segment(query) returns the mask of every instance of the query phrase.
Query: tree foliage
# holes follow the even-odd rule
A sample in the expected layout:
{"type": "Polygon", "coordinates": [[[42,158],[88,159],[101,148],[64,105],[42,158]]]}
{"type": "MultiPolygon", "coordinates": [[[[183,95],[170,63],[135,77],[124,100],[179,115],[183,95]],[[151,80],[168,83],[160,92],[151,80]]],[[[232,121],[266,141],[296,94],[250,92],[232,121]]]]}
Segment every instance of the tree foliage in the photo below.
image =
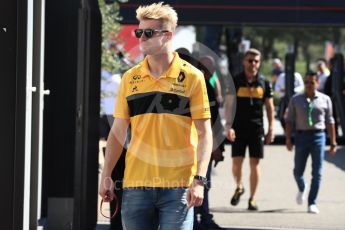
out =
{"type": "Polygon", "coordinates": [[[121,69],[121,62],[120,58],[117,54],[115,49],[111,49],[112,43],[112,38],[114,34],[118,33],[121,28],[120,22],[121,18],[119,14],[119,5],[116,1],[112,4],[107,5],[104,0],[99,0],[99,5],[102,16],[102,69],[106,70],[111,73],[119,73],[121,69]]]}
{"type": "Polygon", "coordinates": [[[340,38],[341,34],[339,28],[323,27],[297,27],[244,27],[244,35],[247,39],[251,40],[253,46],[257,47],[263,51],[263,55],[266,60],[268,57],[283,56],[285,55],[277,55],[278,51],[275,49],[274,44],[278,42],[283,43],[287,45],[294,45],[298,56],[298,50],[302,51],[301,56],[307,59],[312,58],[316,58],[321,55],[322,49],[321,48],[319,52],[315,53],[313,46],[324,46],[325,41],[332,41],[336,44],[339,43],[340,38]]]}
{"type": "MultiPolygon", "coordinates": [[[[116,1],[112,4],[105,4],[105,0],[99,0],[99,7],[101,12],[102,18],[102,47],[101,66],[102,70],[105,70],[112,74],[120,73],[122,69],[122,64],[121,57],[117,53],[117,49],[112,47],[116,44],[114,44],[113,37],[120,31],[121,27],[120,22],[121,18],[119,14],[119,5],[116,1]]],[[[101,90],[101,99],[115,96],[113,91],[109,91],[101,90]]],[[[101,76],[103,83],[107,83],[110,80],[104,76],[101,76]]],[[[101,113],[104,112],[103,106],[101,103],[101,113]]]]}

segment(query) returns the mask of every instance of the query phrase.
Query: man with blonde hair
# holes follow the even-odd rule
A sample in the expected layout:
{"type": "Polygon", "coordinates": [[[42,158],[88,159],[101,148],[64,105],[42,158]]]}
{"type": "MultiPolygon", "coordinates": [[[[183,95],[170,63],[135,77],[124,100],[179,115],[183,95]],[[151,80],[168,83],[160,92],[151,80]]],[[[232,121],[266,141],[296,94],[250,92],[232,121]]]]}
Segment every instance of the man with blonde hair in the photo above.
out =
{"type": "Polygon", "coordinates": [[[132,136],[127,150],[125,174],[123,184],[124,189],[122,205],[122,222],[125,229],[174,229],[193,229],[193,207],[202,205],[203,200],[204,186],[207,182],[205,177],[212,150],[212,132],[210,122],[210,110],[204,78],[201,72],[187,62],[179,58],[178,54],[172,50],[172,42],[173,34],[177,24],[177,15],[173,8],[162,3],[157,3],[146,6],[140,6],[136,11],[139,25],[134,34],[139,40],[140,49],[146,57],[142,62],[125,73],[121,82],[114,113],[115,120],[108,138],[105,161],[100,184],[99,193],[105,201],[111,201],[114,195],[112,189],[107,188],[106,183],[109,179],[112,170],[119,158],[128,126],[130,123],[132,136]]]}

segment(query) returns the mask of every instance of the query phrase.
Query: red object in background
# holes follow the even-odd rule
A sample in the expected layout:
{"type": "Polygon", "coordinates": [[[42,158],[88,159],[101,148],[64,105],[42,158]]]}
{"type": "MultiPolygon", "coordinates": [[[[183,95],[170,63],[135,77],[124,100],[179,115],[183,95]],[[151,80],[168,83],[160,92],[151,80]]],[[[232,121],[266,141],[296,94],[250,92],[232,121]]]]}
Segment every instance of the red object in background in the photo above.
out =
{"type": "Polygon", "coordinates": [[[327,61],[329,61],[334,55],[334,46],[332,42],[328,42],[328,40],[325,45],[325,56],[327,61]]]}
{"type": "Polygon", "coordinates": [[[136,25],[122,25],[120,31],[111,39],[115,42],[118,49],[132,62],[138,62],[141,58],[142,60],[142,54],[139,48],[139,42],[138,38],[136,38],[134,34],[134,30],[139,27],[136,25]]]}

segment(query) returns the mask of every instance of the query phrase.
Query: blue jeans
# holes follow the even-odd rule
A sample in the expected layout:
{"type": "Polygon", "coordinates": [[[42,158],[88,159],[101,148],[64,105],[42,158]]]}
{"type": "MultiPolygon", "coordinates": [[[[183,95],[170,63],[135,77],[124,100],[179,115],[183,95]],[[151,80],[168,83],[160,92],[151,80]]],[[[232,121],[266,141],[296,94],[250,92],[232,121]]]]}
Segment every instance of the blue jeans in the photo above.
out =
{"type": "Polygon", "coordinates": [[[295,164],[293,172],[299,191],[303,192],[305,188],[305,180],[303,175],[305,170],[306,165],[309,154],[311,155],[312,163],[312,178],[308,200],[308,205],[316,204],[316,199],[319,191],[322,174],[322,169],[324,157],[325,141],[326,137],[324,132],[320,132],[318,133],[296,133],[295,138],[295,153],[294,162],[295,164]]]}
{"type": "Polygon", "coordinates": [[[193,208],[188,209],[186,200],[188,188],[125,188],[123,192],[122,208],[121,212],[122,216],[122,222],[124,229],[131,230],[154,230],[159,228],[161,230],[191,230],[193,227],[193,208]]]}

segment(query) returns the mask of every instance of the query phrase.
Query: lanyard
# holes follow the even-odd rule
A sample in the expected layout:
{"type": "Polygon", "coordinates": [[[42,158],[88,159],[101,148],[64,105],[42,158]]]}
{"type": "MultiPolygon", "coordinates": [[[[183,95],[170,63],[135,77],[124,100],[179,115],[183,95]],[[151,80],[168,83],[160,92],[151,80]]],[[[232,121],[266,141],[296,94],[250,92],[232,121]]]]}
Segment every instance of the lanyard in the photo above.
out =
{"type": "Polygon", "coordinates": [[[312,112],[314,108],[313,100],[308,98],[307,97],[308,105],[308,123],[309,127],[312,127],[313,126],[312,113],[312,112]]]}

